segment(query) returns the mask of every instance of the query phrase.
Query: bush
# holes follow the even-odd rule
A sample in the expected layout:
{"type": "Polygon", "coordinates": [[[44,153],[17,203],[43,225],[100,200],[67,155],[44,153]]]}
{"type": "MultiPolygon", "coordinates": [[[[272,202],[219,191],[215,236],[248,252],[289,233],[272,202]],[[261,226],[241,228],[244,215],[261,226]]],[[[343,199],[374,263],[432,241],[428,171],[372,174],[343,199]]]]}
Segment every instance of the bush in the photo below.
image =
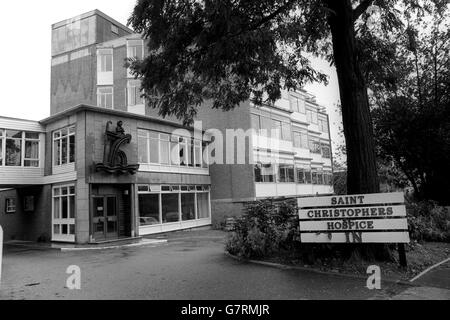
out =
{"type": "Polygon", "coordinates": [[[230,233],[226,245],[226,250],[232,254],[247,258],[254,258],[263,257],[279,251],[285,249],[289,250],[299,239],[299,223],[296,211],[296,201],[273,202],[269,200],[247,203],[243,216],[237,218],[234,227],[234,231],[230,233]]]}
{"type": "Polygon", "coordinates": [[[411,239],[419,241],[427,241],[450,242],[450,215],[447,209],[436,204],[438,203],[431,201],[421,201],[419,202],[412,202],[407,204],[408,223],[411,239]]]}

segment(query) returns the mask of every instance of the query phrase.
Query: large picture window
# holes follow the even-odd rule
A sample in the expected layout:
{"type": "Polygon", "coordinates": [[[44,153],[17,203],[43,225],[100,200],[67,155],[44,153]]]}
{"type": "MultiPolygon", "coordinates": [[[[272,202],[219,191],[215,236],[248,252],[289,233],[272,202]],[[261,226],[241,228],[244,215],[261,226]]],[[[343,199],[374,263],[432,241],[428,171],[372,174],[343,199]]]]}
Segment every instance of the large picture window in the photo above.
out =
{"type": "Polygon", "coordinates": [[[138,185],[139,213],[139,221],[141,226],[145,226],[178,222],[189,221],[208,218],[210,217],[209,186],[193,185],[162,185],[138,185]]]}
{"type": "Polygon", "coordinates": [[[160,223],[160,216],[159,211],[160,205],[159,201],[160,195],[158,194],[139,194],[139,221],[140,225],[152,225],[160,223]]]}
{"type": "Polygon", "coordinates": [[[39,152],[40,142],[39,133],[20,131],[18,130],[0,129],[0,166],[21,167],[19,166],[28,167],[39,167],[39,152]]]}
{"type": "Polygon", "coordinates": [[[186,137],[181,137],[149,130],[139,129],[138,132],[138,155],[139,163],[144,164],[150,164],[191,167],[202,167],[207,168],[207,162],[205,160],[203,155],[207,155],[206,149],[208,145],[199,140],[186,137]]]}
{"type": "Polygon", "coordinates": [[[75,162],[75,127],[71,126],[53,132],[53,166],[59,166],[75,162]]]}
{"type": "Polygon", "coordinates": [[[53,188],[52,199],[52,239],[56,241],[68,241],[73,242],[75,239],[75,185],[68,185],[66,186],[58,186],[53,188]]]}

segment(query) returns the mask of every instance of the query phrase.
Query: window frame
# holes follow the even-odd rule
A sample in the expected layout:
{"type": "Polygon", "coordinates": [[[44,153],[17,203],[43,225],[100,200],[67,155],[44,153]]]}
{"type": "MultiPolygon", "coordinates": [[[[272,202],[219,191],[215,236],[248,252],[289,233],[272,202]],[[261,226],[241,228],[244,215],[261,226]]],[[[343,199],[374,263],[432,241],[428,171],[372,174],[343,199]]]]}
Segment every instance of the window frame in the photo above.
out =
{"type": "Polygon", "coordinates": [[[51,226],[52,241],[59,241],[74,242],[76,234],[76,214],[77,210],[76,197],[76,184],[65,184],[61,185],[52,186],[52,201],[51,205],[52,215],[52,228],[51,226]],[[62,217],[63,210],[63,198],[66,198],[67,212],[67,217],[65,218],[62,217]],[[56,203],[55,199],[60,199],[57,201],[58,205],[58,217],[56,217],[55,213],[55,205],[56,203]],[[70,199],[73,198],[73,217],[71,217],[71,203],[70,199]],[[63,225],[67,225],[67,233],[63,233],[63,225]],[[59,233],[55,233],[55,228],[56,224],[58,227],[59,233]],[[62,192],[65,188],[66,193],[62,192]],[[73,234],[71,231],[73,225],[73,234]]]}
{"type": "Polygon", "coordinates": [[[147,165],[169,166],[173,167],[206,169],[209,167],[207,159],[204,156],[207,151],[208,145],[202,140],[195,139],[192,137],[188,137],[175,135],[168,133],[145,129],[138,128],[138,139],[145,139],[147,147],[146,148],[146,156],[140,153],[141,149],[138,142],[138,159],[140,164],[147,165]],[[158,161],[153,163],[151,159],[152,149],[150,143],[151,140],[157,140],[158,144],[158,161]],[[168,147],[168,163],[162,163],[163,156],[162,158],[163,150],[162,145],[164,142],[168,147]],[[144,157],[141,158],[147,159],[148,162],[140,162],[141,155],[144,157]],[[180,155],[181,150],[186,150],[186,154],[180,155]],[[177,159],[174,159],[174,152],[178,155],[177,159]],[[151,134],[157,135],[157,138],[151,136],[151,134]],[[188,160],[184,164],[183,162],[184,158],[188,160]],[[173,148],[177,148],[175,152],[173,148]],[[197,159],[199,155],[201,159],[197,159]]]}
{"type": "Polygon", "coordinates": [[[25,168],[39,168],[42,164],[40,159],[41,155],[41,132],[28,131],[13,129],[0,128],[0,167],[9,167],[16,168],[20,167],[25,168]],[[20,165],[7,165],[7,152],[8,140],[20,141],[20,165]],[[37,142],[37,158],[26,158],[26,148],[27,142],[37,142]],[[7,137],[7,131],[15,131],[20,133],[20,137],[7,137]],[[38,138],[31,138],[27,137],[27,134],[36,134],[38,138]],[[35,165],[26,165],[27,161],[34,162],[37,164],[35,165]]]}
{"type": "Polygon", "coordinates": [[[113,110],[114,108],[114,87],[112,86],[98,86],[97,89],[97,107],[103,108],[105,109],[109,109],[113,110]],[[107,105],[107,96],[111,95],[111,105],[109,108],[107,105]],[[107,89],[111,91],[111,92],[102,92],[100,91],[105,90],[107,89]],[[104,98],[105,105],[103,107],[103,103],[102,99],[104,98]]]}
{"type": "MultiPolygon", "coordinates": [[[[143,225],[139,224],[139,227],[154,226],[160,226],[170,224],[178,224],[184,222],[196,221],[211,218],[210,185],[168,185],[138,184],[138,195],[151,194],[157,194],[159,203],[158,207],[159,211],[159,224],[143,225]],[[163,194],[174,194],[178,195],[178,221],[163,222],[163,194]],[[194,219],[183,220],[182,215],[182,194],[194,194],[194,219]],[[198,194],[207,194],[208,216],[200,218],[199,219],[198,194]]],[[[140,219],[140,211],[138,216],[140,219]]]]}
{"type": "Polygon", "coordinates": [[[97,72],[100,73],[106,73],[113,72],[114,68],[113,50],[111,49],[99,49],[97,53],[97,72]],[[107,61],[109,57],[110,61],[107,61]],[[110,71],[109,69],[108,67],[110,67],[110,71]]]}
{"type": "Polygon", "coordinates": [[[53,131],[52,134],[52,167],[59,167],[71,164],[76,162],[76,125],[72,125],[53,131]],[[62,154],[63,156],[62,140],[66,140],[67,148],[66,161],[67,162],[63,163],[63,159],[62,154]],[[55,163],[55,144],[56,140],[60,142],[58,162],[60,163],[55,163]],[[74,136],[74,141],[73,148],[71,148],[70,137],[74,136]],[[59,137],[54,138],[57,133],[59,133],[59,137]],[[66,135],[62,135],[63,131],[66,131],[66,135]],[[71,150],[73,150],[73,154],[71,158],[71,150]],[[70,161],[72,157],[73,161],[70,161]]]}
{"type": "Polygon", "coordinates": [[[17,201],[16,197],[6,197],[5,200],[5,213],[7,214],[11,214],[16,212],[17,208],[17,201]],[[14,202],[13,203],[11,206],[10,202],[14,202]]]}

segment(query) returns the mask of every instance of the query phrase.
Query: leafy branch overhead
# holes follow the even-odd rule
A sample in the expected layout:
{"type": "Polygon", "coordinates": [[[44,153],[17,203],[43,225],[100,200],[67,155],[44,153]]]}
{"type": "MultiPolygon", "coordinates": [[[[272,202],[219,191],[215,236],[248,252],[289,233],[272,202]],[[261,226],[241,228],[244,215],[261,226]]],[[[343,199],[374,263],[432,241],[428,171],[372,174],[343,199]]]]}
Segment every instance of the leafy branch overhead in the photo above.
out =
{"type": "Polygon", "coordinates": [[[250,98],[258,105],[272,103],[281,97],[281,89],[300,89],[308,82],[327,82],[327,77],[311,66],[310,57],[321,56],[336,66],[341,101],[344,132],[346,143],[348,171],[348,193],[379,192],[371,115],[369,105],[361,44],[375,32],[388,32],[406,28],[399,14],[404,11],[419,14],[432,6],[443,7],[448,5],[446,0],[205,0],[139,0],[128,23],[147,40],[149,53],[143,60],[132,63],[135,77],[141,77],[144,95],[152,107],[157,108],[162,116],[174,115],[188,124],[196,117],[199,108],[211,104],[213,108],[229,111],[250,98]]]}

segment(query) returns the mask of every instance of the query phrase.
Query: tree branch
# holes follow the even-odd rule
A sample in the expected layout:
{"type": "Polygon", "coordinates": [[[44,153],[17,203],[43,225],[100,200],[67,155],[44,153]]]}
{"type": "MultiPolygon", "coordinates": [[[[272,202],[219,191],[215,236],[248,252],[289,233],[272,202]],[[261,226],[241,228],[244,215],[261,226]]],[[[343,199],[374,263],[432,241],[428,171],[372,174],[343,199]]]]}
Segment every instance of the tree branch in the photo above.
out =
{"type": "Polygon", "coordinates": [[[356,21],[369,7],[373,4],[374,0],[363,0],[353,11],[353,21],[356,21]]]}

